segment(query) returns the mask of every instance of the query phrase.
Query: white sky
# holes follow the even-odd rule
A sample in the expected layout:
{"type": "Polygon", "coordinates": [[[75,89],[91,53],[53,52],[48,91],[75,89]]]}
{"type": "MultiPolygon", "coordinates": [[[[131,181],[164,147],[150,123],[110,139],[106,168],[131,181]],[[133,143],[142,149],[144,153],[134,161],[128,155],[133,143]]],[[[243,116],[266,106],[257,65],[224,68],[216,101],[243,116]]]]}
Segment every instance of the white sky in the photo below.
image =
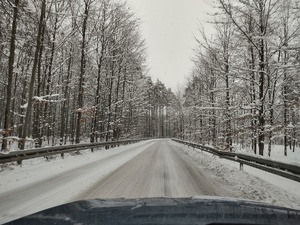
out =
{"type": "Polygon", "coordinates": [[[207,3],[211,0],[126,0],[128,4],[139,18],[141,19],[141,32],[143,37],[146,41],[148,50],[148,56],[147,60],[149,69],[150,69],[149,74],[155,82],[157,78],[163,82],[167,88],[172,88],[173,92],[177,90],[177,85],[183,85],[186,77],[190,74],[193,64],[191,60],[194,54],[192,49],[196,47],[196,42],[194,39],[194,35],[198,35],[198,30],[200,22],[205,22],[209,19],[211,19],[207,14],[212,7],[207,3]]]}

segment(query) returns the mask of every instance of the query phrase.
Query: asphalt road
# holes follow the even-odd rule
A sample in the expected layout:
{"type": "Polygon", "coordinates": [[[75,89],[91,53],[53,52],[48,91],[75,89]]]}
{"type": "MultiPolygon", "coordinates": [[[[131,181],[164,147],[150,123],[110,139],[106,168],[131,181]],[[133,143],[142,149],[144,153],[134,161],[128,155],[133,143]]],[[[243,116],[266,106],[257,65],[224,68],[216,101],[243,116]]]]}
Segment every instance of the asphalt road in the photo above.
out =
{"type": "Polygon", "coordinates": [[[80,199],[103,198],[117,198],[121,197],[128,198],[157,197],[186,197],[198,195],[227,196],[231,195],[202,172],[191,158],[185,154],[170,140],[159,140],[123,165],[110,173],[76,198],[80,199]]]}
{"type": "Polygon", "coordinates": [[[13,189],[0,193],[0,224],[60,204],[67,202],[84,199],[101,198],[121,198],[164,197],[186,197],[198,195],[231,196],[224,188],[199,169],[200,168],[191,157],[182,152],[178,146],[173,141],[166,139],[148,141],[130,146],[126,146],[122,149],[104,151],[100,157],[92,162],[87,162],[83,163],[74,169],[64,170],[59,173],[51,173],[51,163],[46,165],[45,176],[39,177],[33,182],[25,185],[20,185],[13,189]]]}

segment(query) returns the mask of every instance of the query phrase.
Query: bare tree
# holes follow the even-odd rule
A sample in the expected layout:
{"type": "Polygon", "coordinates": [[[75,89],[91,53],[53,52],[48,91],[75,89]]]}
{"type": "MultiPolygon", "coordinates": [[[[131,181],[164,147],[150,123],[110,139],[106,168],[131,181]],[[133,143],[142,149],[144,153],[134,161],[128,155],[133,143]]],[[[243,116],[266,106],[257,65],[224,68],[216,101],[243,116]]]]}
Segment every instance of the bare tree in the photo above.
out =
{"type": "Polygon", "coordinates": [[[44,21],[46,9],[46,0],[42,1],[41,9],[40,18],[38,26],[37,42],[35,52],[32,70],[30,82],[29,87],[28,99],[27,103],[25,119],[24,124],[22,129],[21,144],[20,148],[23,149],[25,148],[25,144],[27,135],[28,126],[29,124],[32,111],[33,95],[34,91],[34,87],[36,72],[38,60],[39,53],[41,46],[41,36],[43,35],[43,31],[44,21]]]}
{"type": "Polygon", "coordinates": [[[11,132],[11,126],[10,121],[11,123],[11,112],[12,92],[12,86],[14,69],[15,49],[16,34],[17,28],[18,10],[19,4],[19,0],[15,0],[13,7],[14,7],[13,13],[13,17],[11,34],[10,47],[10,51],[8,67],[8,76],[6,90],[6,99],[4,125],[2,132],[3,134],[2,147],[2,151],[8,151],[7,146],[7,138],[11,132]]]}

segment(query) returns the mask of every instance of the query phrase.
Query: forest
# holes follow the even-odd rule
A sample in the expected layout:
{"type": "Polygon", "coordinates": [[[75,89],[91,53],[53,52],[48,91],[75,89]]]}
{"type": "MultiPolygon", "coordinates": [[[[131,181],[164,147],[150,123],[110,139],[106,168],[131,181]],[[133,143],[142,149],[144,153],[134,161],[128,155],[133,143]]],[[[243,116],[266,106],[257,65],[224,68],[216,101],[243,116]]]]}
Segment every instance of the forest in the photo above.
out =
{"type": "Polygon", "coordinates": [[[283,155],[287,155],[288,149],[295,151],[295,147],[299,144],[300,112],[299,108],[300,98],[299,54],[300,46],[300,6],[298,0],[217,0],[215,6],[214,19],[211,23],[216,32],[211,36],[207,36],[205,30],[200,27],[199,31],[200,35],[196,37],[199,45],[195,51],[194,67],[187,84],[184,95],[185,99],[184,105],[186,122],[185,121],[184,135],[188,139],[202,143],[207,143],[228,151],[232,151],[235,145],[251,148],[255,154],[264,155],[270,155],[273,143],[283,145],[283,155]]]}
{"type": "Polygon", "coordinates": [[[171,125],[171,110],[168,102],[174,101],[175,97],[171,90],[166,88],[163,83],[158,80],[154,83],[147,74],[145,43],[140,34],[139,27],[139,19],[134,16],[127,4],[106,0],[68,0],[16,0],[14,1],[1,1],[0,56],[0,91],[1,95],[0,108],[0,123],[2,138],[2,151],[8,151],[13,143],[18,143],[18,149],[72,143],[79,143],[83,141],[95,142],[142,137],[156,137],[173,136],[171,125]]]}
{"type": "Polygon", "coordinates": [[[18,149],[83,142],[97,142],[135,138],[148,138],[173,137],[203,144],[208,144],[225,151],[235,151],[236,145],[252,149],[255,154],[271,155],[272,145],[279,144],[283,146],[283,155],[287,155],[289,148],[292,152],[299,145],[300,125],[300,2],[296,0],[219,0],[213,2],[216,11],[211,15],[210,27],[215,30],[211,35],[199,24],[199,32],[195,37],[198,43],[194,50],[193,61],[194,65],[184,87],[173,91],[158,80],[154,82],[148,74],[147,55],[147,48],[140,32],[140,20],[134,14],[127,3],[107,0],[5,0],[0,3],[0,127],[1,151],[9,151],[17,142],[18,149]]]}

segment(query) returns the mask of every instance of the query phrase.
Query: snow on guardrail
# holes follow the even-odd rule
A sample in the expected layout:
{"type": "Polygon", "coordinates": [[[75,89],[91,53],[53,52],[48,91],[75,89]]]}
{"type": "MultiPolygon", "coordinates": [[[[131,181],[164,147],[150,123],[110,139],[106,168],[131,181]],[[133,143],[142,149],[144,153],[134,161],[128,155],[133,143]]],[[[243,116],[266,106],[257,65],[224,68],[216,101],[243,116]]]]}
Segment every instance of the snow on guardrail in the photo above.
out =
{"type": "Polygon", "coordinates": [[[224,158],[230,160],[235,161],[240,163],[240,168],[242,169],[244,164],[253,167],[287,178],[288,178],[295,181],[300,182],[300,167],[295,165],[292,165],[267,159],[265,159],[257,157],[239,153],[227,152],[218,150],[211,147],[206,146],[181,140],[177,139],[172,139],[172,140],[192,147],[195,148],[217,155],[221,158],[224,158]]]}

